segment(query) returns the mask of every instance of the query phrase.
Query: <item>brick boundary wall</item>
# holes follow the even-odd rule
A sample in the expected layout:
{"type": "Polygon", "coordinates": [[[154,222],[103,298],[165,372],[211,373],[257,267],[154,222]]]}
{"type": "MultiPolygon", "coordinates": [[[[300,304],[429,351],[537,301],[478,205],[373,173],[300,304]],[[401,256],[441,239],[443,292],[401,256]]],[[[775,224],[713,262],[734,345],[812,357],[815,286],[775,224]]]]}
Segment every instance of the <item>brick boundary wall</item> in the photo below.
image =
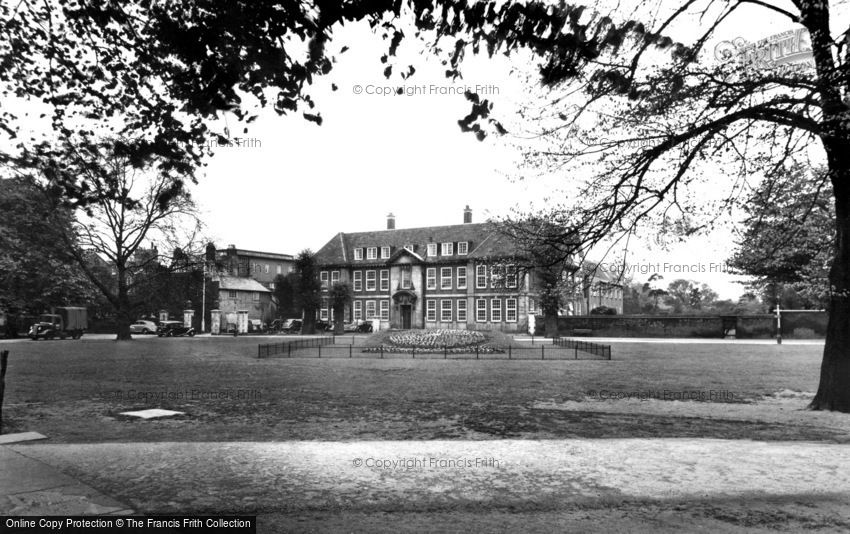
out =
{"type": "MultiPolygon", "coordinates": [[[[724,318],[717,315],[693,316],[668,316],[624,315],[612,316],[595,315],[591,316],[566,316],[558,318],[559,336],[571,336],[577,330],[592,337],[602,337],[719,338],[723,337],[724,318]]],[[[782,316],[782,337],[790,339],[817,339],[825,337],[828,314],[824,312],[784,312],[782,316]]],[[[776,337],[776,317],[771,314],[737,316],[736,339],[760,339],[776,337]]],[[[545,335],[545,321],[543,316],[537,316],[535,335],[545,335]]]]}

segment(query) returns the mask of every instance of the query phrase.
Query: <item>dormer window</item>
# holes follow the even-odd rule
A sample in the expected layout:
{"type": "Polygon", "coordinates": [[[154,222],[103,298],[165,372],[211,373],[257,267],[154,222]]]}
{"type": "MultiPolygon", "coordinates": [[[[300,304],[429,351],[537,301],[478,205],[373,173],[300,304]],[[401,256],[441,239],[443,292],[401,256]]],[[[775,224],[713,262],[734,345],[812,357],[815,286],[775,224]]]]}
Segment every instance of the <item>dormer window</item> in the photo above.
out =
{"type": "Polygon", "coordinates": [[[457,254],[460,255],[467,255],[468,253],[468,242],[458,242],[457,247],[457,254]]]}
{"type": "Polygon", "coordinates": [[[414,252],[414,245],[410,244],[406,244],[408,245],[404,245],[404,249],[410,252],[414,252]]]}
{"type": "Polygon", "coordinates": [[[450,243],[442,243],[441,246],[441,254],[444,256],[449,256],[453,255],[453,243],[449,242],[450,243]]]}
{"type": "Polygon", "coordinates": [[[355,248],[354,251],[354,260],[363,260],[363,249],[361,248],[355,248]]]}
{"type": "Polygon", "coordinates": [[[367,258],[368,260],[372,260],[377,259],[377,247],[370,247],[368,248],[367,249],[367,258]]]}
{"type": "Polygon", "coordinates": [[[390,247],[386,246],[382,247],[381,248],[381,258],[384,259],[388,259],[390,256],[390,247]]]}
{"type": "Polygon", "coordinates": [[[428,244],[427,245],[427,256],[432,257],[437,256],[437,244],[435,243],[430,243],[428,244]]]}

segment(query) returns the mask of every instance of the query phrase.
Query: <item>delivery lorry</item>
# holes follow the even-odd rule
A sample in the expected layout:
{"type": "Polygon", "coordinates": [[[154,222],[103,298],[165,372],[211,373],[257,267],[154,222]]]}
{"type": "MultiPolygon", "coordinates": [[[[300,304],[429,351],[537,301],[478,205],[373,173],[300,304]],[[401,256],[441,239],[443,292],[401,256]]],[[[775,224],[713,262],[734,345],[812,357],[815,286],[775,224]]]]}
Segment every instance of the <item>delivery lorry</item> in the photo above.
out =
{"type": "Polygon", "coordinates": [[[87,321],[87,312],[86,308],[80,307],[63,307],[55,309],[55,313],[49,314],[43,314],[39,316],[37,322],[30,328],[29,337],[33,340],[37,340],[41,338],[48,339],[58,338],[63,339],[69,338],[74,339],[79,339],[84,333],[88,326],[87,321]]]}

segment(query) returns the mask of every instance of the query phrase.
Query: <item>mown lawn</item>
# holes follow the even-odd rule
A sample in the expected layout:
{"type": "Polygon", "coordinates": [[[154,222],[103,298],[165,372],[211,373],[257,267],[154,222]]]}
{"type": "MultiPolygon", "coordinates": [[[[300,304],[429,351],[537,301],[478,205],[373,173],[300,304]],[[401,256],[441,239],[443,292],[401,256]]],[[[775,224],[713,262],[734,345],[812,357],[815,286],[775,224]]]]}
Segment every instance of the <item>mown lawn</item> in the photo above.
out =
{"type": "Polygon", "coordinates": [[[799,402],[787,418],[780,407],[769,418],[723,415],[731,407],[755,402],[778,391],[815,392],[822,348],[818,346],[616,343],[613,360],[552,361],[364,359],[256,359],[257,338],[224,338],[144,339],[128,342],[98,340],[4,343],[2,347],[11,351],[4,408],[4,432],[35,430],[47,435],[52,442],[463,439],[533,438],[698,437],[745,439],[793,439],[850,442],[844,426],[825,416],[801,417],[799,402]],[[670,414],[659,400],[622,410],[625,401],[590,402],[601,391],[625,395],[664,392],[728,392],[731,397],[694,402],[670,401],[670,414]],[[187,415],[170,419],[145,421],[121,417],[118,412],[154,407],[184,411],[187,415]],[[570,410],[556,409],[562,403],[573,403],[570,410]]]}

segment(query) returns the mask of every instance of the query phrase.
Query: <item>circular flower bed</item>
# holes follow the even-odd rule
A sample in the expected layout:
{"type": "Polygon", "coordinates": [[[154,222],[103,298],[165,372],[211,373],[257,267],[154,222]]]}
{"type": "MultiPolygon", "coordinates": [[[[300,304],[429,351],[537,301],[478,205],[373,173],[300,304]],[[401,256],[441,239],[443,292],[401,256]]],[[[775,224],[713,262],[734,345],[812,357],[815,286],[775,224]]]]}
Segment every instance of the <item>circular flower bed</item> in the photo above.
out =
{"type": "Polygon", "coordinates": [[[446,352],[455,354],[476,352],[483,353],[500,353],[504,351],[488,344],[486,335],[481,332],[465,330],[433,329],[435,330],[409,330],[397,332],[388,336],[387,343],[379,347],[369,347],[362,351],[368,353],[386,352],[397,353],[441,353],[446,352]]]}
{"type": "Polygon", "coordinates": [[[396,347],[428,349],[429,348],[447,348],[466,347],[472,345],[478,345],[483,343],[487,340],[481,332],[464,330],[456,330],[439,329],[435,330],[413,331],[405,331],[390,335],[388,339],[391,344],[396,347]]]}

